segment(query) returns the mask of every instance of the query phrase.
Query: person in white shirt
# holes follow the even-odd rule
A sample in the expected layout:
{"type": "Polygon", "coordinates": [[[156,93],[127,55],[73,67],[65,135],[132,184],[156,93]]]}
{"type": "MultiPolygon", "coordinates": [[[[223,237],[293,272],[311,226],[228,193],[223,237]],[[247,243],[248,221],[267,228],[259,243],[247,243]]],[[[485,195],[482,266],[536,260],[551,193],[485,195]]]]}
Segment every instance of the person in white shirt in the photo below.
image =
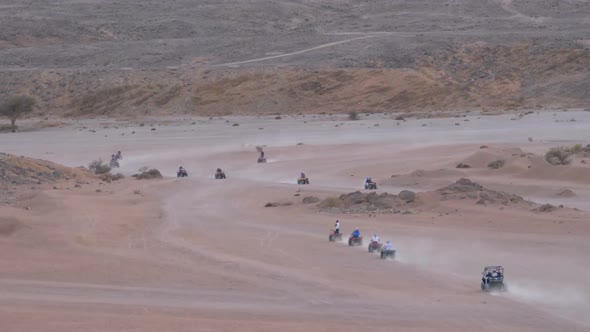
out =
{"type": "Polygon", "coordinates": [[[391,242],[391,241],[388,240],[384,246],[383,249],[385,251],[389,251],[393,250],[393,246],[391,242]]]}
{"type": "Polygon", "coordinates": [[[379,242],[379,238],[377,234],[378,233],[374,233],[373,238],[372,236],[372,241],[375,242],[379,242]]]}
{"type": "Polygon", "coordinates": [[[335,233],[340,233],[340,224],[339,220],[336,220],[335,227],[335,233]]]}

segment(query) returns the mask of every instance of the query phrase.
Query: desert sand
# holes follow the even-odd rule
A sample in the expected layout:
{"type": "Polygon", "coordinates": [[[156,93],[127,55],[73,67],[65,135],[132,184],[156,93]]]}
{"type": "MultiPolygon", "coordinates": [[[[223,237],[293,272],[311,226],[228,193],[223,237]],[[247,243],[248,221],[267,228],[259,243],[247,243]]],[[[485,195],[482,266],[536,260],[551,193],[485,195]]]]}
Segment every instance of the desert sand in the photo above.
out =
{"type": "Polygon", "coordinates": [[[1,135],[0,151],[77,167],[121,149],[123,153],[120,170],[127,178],[110,183],[87,178],[77,186],[62,180],[46,186],[13,186],[17,198],[0,208],[0,319],[3,331],[354,331],[361,329],[396,331],[586,331],[590,328],[589,245],[590,169],[578,161],[568,166],[549,166],[541,156],[550,147],[589,141],[590,112],[539,112],[514,120],[512,115],[396,120],[390,115],[371,115],[354,122],[338,116],[295,116],[279,119],[260,117],[147,119],[144,125],[106,120],[65,121],[58,127],[1,135]],[[422,207],[404,214],[336,214],[320,211],[316,204],[302,204],[303,197],[316,196],[321,199],[361,190],[364,177],[370,176],[380,184],[378,193],[414,190],[423,201],[422,207]],[[476,204],[471,199],[433,199],[429,194],[462,178],[469,178],[491,189],[516,194],[537,204],[565,205],[550,212],[537,212],[525,205],[476,204]],[[367,240],[373,232],[393,242],[398,252],[396,259],[383,261],[365,248],[328,242],[328,234],[337,218],[346,234],[358,226],[367,240]],[[480,273],[485,265],[504,265],[508,292],[485,294],[479,290],[480,273]],[[165,179],[138,181],[129,176],[145,165],[161,170],[165,179]],[[487,169],[488,159],[500,156],[508,160],[502,169],[487,169]],[[257,145],[263,145],[269,162],[257,165],[257,145]],[[311,185],[298,186],[295,180],[302,170],[310,177],[311,185]],[[175,172],[180,164],[188,170],[189,178],[176,179],[175,172]],[[227,173],[227,180],[215,180],[212,175],[218,166],[227,173]],[[457,163],[473,163],[470,169],[455,169],[457,163]],[[556,196],[567,188],[575,195],[556,196]],[[267,202],[280,203],[277,207],[264,207],[267,202]]]}

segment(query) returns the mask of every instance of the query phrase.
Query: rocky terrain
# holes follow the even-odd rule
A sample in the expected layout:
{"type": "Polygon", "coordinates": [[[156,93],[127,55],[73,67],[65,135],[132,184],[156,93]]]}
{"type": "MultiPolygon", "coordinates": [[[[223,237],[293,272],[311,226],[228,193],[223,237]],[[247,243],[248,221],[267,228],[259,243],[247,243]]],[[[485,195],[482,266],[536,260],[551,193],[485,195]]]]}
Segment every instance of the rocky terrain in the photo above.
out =
{"type": "Polygon", "coordinates": [[[42,189],[54,184],[71,188],[75,186],[79,186],[94,176],[88,170],[68,167],[48,161],[12,155],[0,152],[0,203],[11,203],[15,201],[16,195],[25,191],[38,190],[42,189]]]}
{"type": "Polygon", "coordinates": [[[469,109],[501,111],[523,108],[587,108],[590,77],[589,30],[590,3],[580,0],[561,1],[545,0],[410,1],[406,0],[361,2],[347,0],[315,1],[239,1],[229,2],[209,1],[24,1],[8,0],[3,2],[0,18],[0,97],[18,93],[32,94],[42,102],[38,113],[74,116],[135,116],[149,114],[182,114],[205,115],[344,112],[455,111],[469,109]]]}

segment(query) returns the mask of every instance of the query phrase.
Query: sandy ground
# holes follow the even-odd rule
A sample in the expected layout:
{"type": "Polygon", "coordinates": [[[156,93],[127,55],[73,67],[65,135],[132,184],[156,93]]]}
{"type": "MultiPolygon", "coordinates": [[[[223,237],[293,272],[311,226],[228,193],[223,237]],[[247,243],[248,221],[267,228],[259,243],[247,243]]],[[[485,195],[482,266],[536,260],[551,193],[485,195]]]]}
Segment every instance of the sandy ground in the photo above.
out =
{"type": "Polygon", "coordinates": [[[490,187],[516,193],[540,203],[551,202],[582,209],[543,213],[517,208],[474,205],[459,201],[411,215],[332,215],[300,203],[303,196],[333,196],[359,189],[366,175],[384,184],[379,190],[396,193],[404,187],[418,191],[435,189],[459,179],[457,175],[428,176],[415,183],[397,183],[390,177],[419,170],[454,169],[454,165],[477,153],[484,144],[494,148],[517,148],[540,155],[550,147],[590,141],[590,112],[535,113],[514,121],[512,115],[399,121],[377,114],[359,121],[317,116],[281,118],[176,119],[147,121],[145,126],[99,120],[69,123],[65,127],[1,135],[0,151],[78,166],[117,150],[124,151],[121,172],[128,176],[143,166],[157,167],[167,176],[164,180],[138,181],[131,178],[109,184],[95,184],[37,192],[12,207],[0,207],[0,217],[17,219],[17,231],[0,235],[0,319],[3,331],[266,331],[348,331],[363,329],[409,331],[585,331],[589,330],[590,290],[586,282],[590,274],[588,204],[590,178],[580,165],[572,175],[555,170],[555,176],[536,171],[495,173],[480,169],[461,170],[462,175],[490,187]],[[346,233],[358,226],[366,237],[377,231],[383,239],[391,239],[398,250],[398,258],[384,262],[363,247],[351,248],[344,243],[328,243],[328,233],[337,217],[346,233]],[[493,295],[479,291],[480,272],[485,265],[503,264],[509,292],[493,295]],[[270,163],[256,164],[255,145],[264,145],[270,163]],[[301,188],[294,183],[300,170],[307,172],[312,184],[301,188]],[[576,198],[556,198],[554,194],[566,187],[576,192],[576,198]],[[190,178],[180,179],[172,177],[180,164],[189,170],[190,178]],[[228,180],[215,181],[212,174],[220,166],[228,174],[228,180]],[[264,208],[266,202],[293,202],[291,206],[264,208]]]}

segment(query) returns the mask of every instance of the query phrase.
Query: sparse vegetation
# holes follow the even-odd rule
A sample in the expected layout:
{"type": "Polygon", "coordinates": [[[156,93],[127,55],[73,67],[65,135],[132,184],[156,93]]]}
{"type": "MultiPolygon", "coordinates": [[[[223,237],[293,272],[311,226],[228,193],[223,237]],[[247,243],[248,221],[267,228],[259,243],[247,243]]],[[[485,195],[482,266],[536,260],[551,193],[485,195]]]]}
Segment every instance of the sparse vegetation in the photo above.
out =
{"type": "Polygon", "coordinates": [[[569,149],[565,147],[556,147],[550,149],[545,155],[545,160],[552,165],[567,165],[571,163],[573,153],[569,149]]]}
{"type": "Polygon", "coordinates": [[[138,180],[151,179],[159,179],[163,178],[163,177],[160,171],[156,169],[148,169],[141,172],[137,174],[132,175],[138,180]]]}
{"type": "Polygon", "coordinates": [[[109,173],[111,170],[111,168],[109,164],[103,162],[102,159],[92,161],[89,165],[89,170],[93,172],[95,174],[100,175],[109,173]]]}
{"type": "Polygon", "coordinates": [[[352,111],[348,113],[348,119],[351,120],[359,120],[359,116],[357,112],[356,111],[352,111]]]}
{"type": "Polygon", "coordinates": [[[116,181],[124,178],[124,175],[120,173],[114,174],[108,173],[104,173],[106,174],[102,174],[99,178],[103,181],[109,183],[113,182],[111,181],[116,181]]]}
{"type": "Polygon", "coordinates": [[[493,169],[497,169],[501,168],[505,165],[505,161],[503,160],[496,160],[492,162],[490,162],[487,166],[487,167],[493,169]]]}
{"type": "Polygon", "coordinates": [[[572,146],[567,148],[567,150],[573,154],[576,154],[581,152],[583,148],[582,144],[576,144],[572,146]]]}
{"type": "Polygon", "coordinates": [[[24,115],[32,112],[36,103],[36,99],[32,97],[24,95],[19,96],[15,96],[11,97],[4,103],[0,105],[0,115],[9,118],[11,122],[11,131],[16,133],[16,120],[24,115]]]}

